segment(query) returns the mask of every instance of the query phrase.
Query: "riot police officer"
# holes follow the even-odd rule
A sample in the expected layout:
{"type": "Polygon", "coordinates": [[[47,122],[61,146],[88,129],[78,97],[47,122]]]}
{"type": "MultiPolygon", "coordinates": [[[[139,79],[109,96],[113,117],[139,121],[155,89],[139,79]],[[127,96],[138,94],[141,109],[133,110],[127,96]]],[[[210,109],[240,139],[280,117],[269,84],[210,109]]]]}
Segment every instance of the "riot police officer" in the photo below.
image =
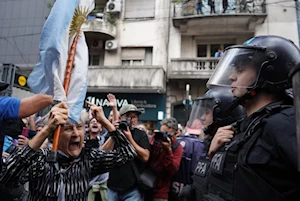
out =
{"type": "Polygon", "coordinates": [[[295,114],[292,101],[286,94],[286,89],[291,88],[291,82],[288,76],[290,71],[300,60],[300,50],[290,41],[284,38],[276,36],[258,36],[247,41],[242,45],[228,47],[223,58],[219,63],[214,73],[207,84],[208,87],[221,86],[230,88],[236,99],[228,109],[241,105],[245,108],[247,116],[236,129],[229,125],[218,129],[211,143],[209,154],[212,159],[210,169],[211,173],[209,181],[209,188],[204,200],[241,200],[245,201],[252,200],[261,201],[270,200],[274,201],[289,200],[299,200],[300,194],[300,175],[297,169],[297,154],[295,114]]]}
{"type": "MultiPolygon", "coordinates": [[[[208,170],[210,165],[210,161],[208,155],[208,150],[213,136],[219,127],[231,124],[241,119],[245,116],[245,112],[242,106],[239,106],[230,111],[226,110],[230,105],[234,98],[229,88],[220,87],[218,88],[214,88],[206,92],[204,96],[197,98],[194,102],[190,116],[189,121],[187,124],[186,128],[189,133],[196,133],[200,130],[203,129],[205,147],[203,153],[197,162],[193,177],[193,185],[192,185],[195,189],[195,200],[201,200],[203,195],[207,192],[207,178],[209,174],[208,170]]],[[[188,200],[193,200],[193,198],[189,198],[188,200]]]]}

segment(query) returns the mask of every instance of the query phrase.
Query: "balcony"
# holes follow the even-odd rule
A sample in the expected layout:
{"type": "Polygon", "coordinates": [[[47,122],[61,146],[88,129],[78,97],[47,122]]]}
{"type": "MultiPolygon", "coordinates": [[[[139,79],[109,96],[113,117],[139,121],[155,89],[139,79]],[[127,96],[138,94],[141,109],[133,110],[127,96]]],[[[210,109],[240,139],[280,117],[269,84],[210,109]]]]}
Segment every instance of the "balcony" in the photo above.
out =
{"type": "Polygon", "coordinates": [[[209,79],[219,61],[219,58],[180,58],[178,59],[171,59],[171,63],[169,66],[167,76],[168,79],[209,79]]]}
{"type": "Polygon", "coordinates": [[[106,14],[100,13],[93,13],[88,16],[88,17],[87,21],[82,25],[82,30],[84,31],[87,38],[92,38],[104,40],[110,40],[115,38],[116,36],[117,30],[116,32],[116,27],[114,24],[115,22],[112,16],[106,14]]]}
{"type": "Polygon", "coordinates": [[[216,13],[210,14],[210,5],[207,5],[207,1],[202,1],[205,3],[202,7],[202,13],[197,14],[196,5],[196,0],[184,0],[180,3],[174,3],[174,13],[173,22],[174,26],[180,29],[180,31],[186,35],[209,35],[213,34],[217,35],[234,33],[234,34],[253,33],[255,30],[256,25],[262,24],[267,16],[266,11],[265,4],[265,0],[228,0],[228,6],[225,12],[223,10],[222,1],[215,1],[215,9],[216,13]]]}
{"type": "Polygon", "coordinates": [[[162,66],[90,66],[88,73],[88,92],[117,92],[128,93],[132,92],[155,93],[164,93],[166,90],[166,83],[165,72],[162,66]]]}

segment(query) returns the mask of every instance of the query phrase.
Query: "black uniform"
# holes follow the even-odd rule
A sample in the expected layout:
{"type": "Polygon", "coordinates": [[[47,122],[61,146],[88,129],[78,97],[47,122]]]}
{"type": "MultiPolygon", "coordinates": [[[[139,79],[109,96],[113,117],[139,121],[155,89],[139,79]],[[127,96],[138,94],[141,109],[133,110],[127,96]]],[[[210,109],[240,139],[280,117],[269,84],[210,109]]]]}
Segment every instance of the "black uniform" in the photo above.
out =
{"type": "Polygon", "coordinates": [[[232,142],[226,145],[213,156],[210,167],[211,174],[207,200],[217,200],[221,198],[225,200],[261,201],[270,200],[274,201],[278,200],[299,200],[300,196],[300,174],[297,170],[296,124],[295,119],[294,108],[281,106],[277,103],[272,103],[248,117],[240,124],[238,133],[234,138],[232,142]]]}
{"type": "Polygon", "coordinates": [[[193,184],[192,184],[195,190],[195,195],[194,193],[195,199],[197,201],[201,201],[203,196],[203,195],[207,194],[208,186],[208,180],[210,172],[209,170],[210,166],[210,160],[208,154],[209,147],[211,142],[211,139],[205,141],[205,148],[204,153],[199,159],[197,163],[197,165],[195,169],[194,174],[192,177],[193,181],[193,184]]]}

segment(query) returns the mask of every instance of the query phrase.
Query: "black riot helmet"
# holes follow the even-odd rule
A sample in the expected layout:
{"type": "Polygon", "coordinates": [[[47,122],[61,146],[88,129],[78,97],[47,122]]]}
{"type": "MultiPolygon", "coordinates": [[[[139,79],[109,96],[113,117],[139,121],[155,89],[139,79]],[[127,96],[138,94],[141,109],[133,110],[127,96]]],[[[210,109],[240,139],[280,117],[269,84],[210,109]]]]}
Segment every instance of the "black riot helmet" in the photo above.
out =
{"type": "Polygon", "coordinates": [[[239,106],[234,109],[230,111],[227,111],[227,108],[231,105],[234,98],[233,94],[229,88],[221,87],[216,87],[206,92],[204,96],[198,98],[194,101],[191,113],[186,128],[188,133],[193,134],[200,134],[203,129],[206,134],[214,135],[216,131],[219,127],[229,125],[245,117],[245,112],[242,106],[239,106]]]}
{"type": "Polygon", "coordinates": [[[291,88],[291,81],[288,75],[290,71],[300,60],[300,51],[293,42],[284,38],[277,36],[259,36],[248,40],[242,45],[231,46],[226,49],[223,57],[218,64],[216,69],[207,84],[208,88],[216,86],[230,87],[233,91],[236,88],[247,88],[247,93],[236,97],[240,98],[240,101],[247,99],[262,91],[277,94],[283,93],[287,89],[291,88]],[[244,82],[240,83],[235,80],[235,76],[247,70],[247,76],[242,78],[244,82]]]}

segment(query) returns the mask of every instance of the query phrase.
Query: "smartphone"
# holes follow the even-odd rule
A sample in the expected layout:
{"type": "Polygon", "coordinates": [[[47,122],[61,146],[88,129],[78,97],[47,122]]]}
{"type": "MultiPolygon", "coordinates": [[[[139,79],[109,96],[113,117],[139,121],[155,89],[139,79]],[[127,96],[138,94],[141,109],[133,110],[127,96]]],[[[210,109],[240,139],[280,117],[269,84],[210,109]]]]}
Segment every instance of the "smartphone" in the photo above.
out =
{"type": "Polygon", "coordinates": [[[24,126],[21,134],[22,135],[25,137],[27,137],[29,132],[29,128],[25,127],[24,126]]]}

